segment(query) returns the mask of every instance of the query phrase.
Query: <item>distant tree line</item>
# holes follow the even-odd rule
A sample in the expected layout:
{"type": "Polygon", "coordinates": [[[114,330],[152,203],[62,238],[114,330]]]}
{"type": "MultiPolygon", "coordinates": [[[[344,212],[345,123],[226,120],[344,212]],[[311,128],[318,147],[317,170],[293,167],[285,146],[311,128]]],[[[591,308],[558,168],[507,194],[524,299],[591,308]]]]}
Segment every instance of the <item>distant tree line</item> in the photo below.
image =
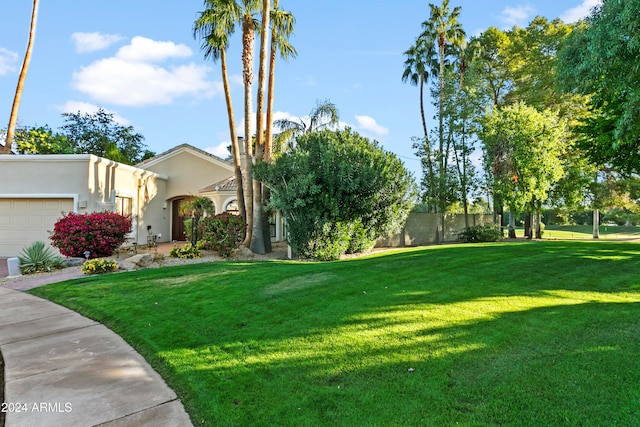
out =
{"type": "Polygon", "coordinates": [[[127,164],[134,165],[154,155],[143,142],[144,136],[136,132],[132,126],[125,126],[118,123],[114,120],[114,115],[101,108],[95,113],[63,113],[65,123],[57,131],[53,131],[48,125],[19,127],[16,128],[13,144],[15,151],[20,154],[91,154],[127,164]]]}
{"type": "MultiPolygon", "coordinates": [[[[542,209],[553,208],[564,213],[565,218],[586,208],[637,210],[637,174],[640,170],[640,95],[639,78],[640,36],[634,30],[640,21],[640,3],[607,0],[593,10],[589,18],[574,24],[566,24],[558,19],[551,21],[538,16],[525,28],[514,27],[508,31],[490,27],[479,35],[467,39],[459,20],[462,11],[460,7],[449,8],[449,0],[443,0],[441,5],[430,4],[430,14],[412,45],[405,53],[405,68],[402,79],[418,87],[422,128],[414,146],[423,163],[422,204],[440,217],[461,207],[467,215],[469,201],[484,195],[490,202],[496,217],[508,215],[511,229],[520,213],[525,214],[525,232],[528,237],[539,236],[542,209]],[[430,127],[425,110],[425,92],[431,96],[435,112],[435,122],[430,127]],[[481,153],[481,171],[471,159],[479,149],[481,153]]],[[[441,219],[436,237],[443,237],[441,219]]]]}

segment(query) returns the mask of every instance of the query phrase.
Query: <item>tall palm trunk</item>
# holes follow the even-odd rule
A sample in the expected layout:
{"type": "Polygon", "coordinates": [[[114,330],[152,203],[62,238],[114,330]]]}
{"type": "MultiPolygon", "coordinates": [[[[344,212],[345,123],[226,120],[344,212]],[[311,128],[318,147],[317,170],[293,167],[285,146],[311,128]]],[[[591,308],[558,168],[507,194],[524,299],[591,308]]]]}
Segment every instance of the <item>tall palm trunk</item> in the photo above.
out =
{"type": "Polygon", "coordinates": [[[234,172],[236,183],[236,196],[240,215],[246,223],[246,213],[243,186],[243,180],[241,166],[240,152],[234,117],[234,112],[229,83],[226,56],[226,49],[221,49],[220,54],[222,73],[223,84],[227,109],[232,149],[232,154],[234,166],[234,172]]]}
{"type": "Polygon", "coordinates": [[[424,73],[420,73],[419,82],[420,109],[424,135],[425,151],[425,155],[427,159],[427,163],[429,176],[429,182],[433,183],[433,176],[434,178],[432,159],[431,149],[428,134],[427,124],[425,115],[424,104],[424,86],[425,84],[424,73]]]}
{"type": "MultiPolygon", "coordinates": [[[[273,150],[273,124],[274,120],[273,116],[275,87],[275,69],[277,50],[276,29],[273,25],[271,36],[271,42],[269,60],[269,69],[267,95],[266,120],[264,152],[264,162],[270,162],[273,150]]],[[[270,230],[268,216],[266,213],[263,222],[263,230],[265,234],[265,249],[267,253],[272,251],[270,230]]],[[[269,202],[270,196],[270,191],[267,186],[263,186],[263,202],[265,205],[269,202]]],[[[273,9],[278,10],[278,0],[274,0],[273,9]]]]}
{"type": "Polygon", "coordinates": [[[436,243],[444,240],[444,219],[445,203],[443,199],[444,196],[446,177],[444,145],[444,131],[443,127],[444,111],[444,62],[445,46],[446,40],[443,34],[440,34],[438,43],[439,47],[439,132],[438,130],[439,140],[438,167],[438,181],[437,192],[438,196],[440,215],[439,221],[435,222],[440,225],[441,229],[436,231],[436,243]]]}
{"type": "MultiPolygon", "coordinates": [[[[266,64],[267,38],[269,25],[270,3],[271,0],[263,0],[262,19],[262,30],[260,36],[259,75],[258,79],[256,141],[256,161],[260,161],[263,159],[264,147],[264,122],[263,118],[264,108],[264,96],[266,81],[266,64]]],[[[254,253],[265,254],[265,240],[263,222],[264,209],[262,194],[262,184],[259,180],[254,180],[253,193],[253,230],[250,244],[250,248],[254,253]]]]}
{"type": "Polygon", "coordinates": [[[27,48],[19,77],[14,99],[11,110],[9,123],[6,136],[3,154],[10,154],[14,138],[16,126],[17,126],[18,112],[27,72],[32,54],[33,45],[34,43],[38,8],[39,4],[39,0],[34,0],[33,3],[29,37],[27,48]]]}
{"type": "MultiPolygon", "coordinates": [[[[265,142],[264,161],[270,162],[272,153],[273,141],[273,137],[272,132],[274,119],[273,119],[275,76],[275,69],[277,49],[276,31],[275,26],[272,29],[270,50],[269,65],[268,88],[267,96],[266,119],[265,142]]],[[[274,10],[278,9],[279,0],[274,0],[274,10]]]]}
{"type": "Polygon", "coordinates": [[[244,190],[247,225],[247,232],[243,244],[248,247],[250,245],[253,229],[253,180],[252,175],[253,153],[253,144],[251,132],[252,95],[251,90],[253,78],[253,54],[255,38],[252,16],[248,13],[244,16],[242,25],[243,35],[243,53],[242,57],[243,65],[244,98],[245,120],[244,126],[245,134],[245,149],[246,157],[244,178],[243,182],[244,190]]]}

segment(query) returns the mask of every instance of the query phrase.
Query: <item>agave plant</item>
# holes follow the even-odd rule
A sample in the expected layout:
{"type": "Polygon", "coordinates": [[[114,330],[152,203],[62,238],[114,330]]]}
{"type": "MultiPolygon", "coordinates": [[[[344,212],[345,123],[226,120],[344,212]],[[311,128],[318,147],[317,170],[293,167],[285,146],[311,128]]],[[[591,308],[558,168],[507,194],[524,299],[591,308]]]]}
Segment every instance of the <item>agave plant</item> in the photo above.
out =
{"type": "Polygon", "coordinates": [[[20,269],[23,274],[30,274],[38,272],[45,272],[64,267],[64,259],[53,251],[50,247],[46,247],[43,242],[37,241],[30,246],[23,248],[18,258],[20,262],[20,269]]]}

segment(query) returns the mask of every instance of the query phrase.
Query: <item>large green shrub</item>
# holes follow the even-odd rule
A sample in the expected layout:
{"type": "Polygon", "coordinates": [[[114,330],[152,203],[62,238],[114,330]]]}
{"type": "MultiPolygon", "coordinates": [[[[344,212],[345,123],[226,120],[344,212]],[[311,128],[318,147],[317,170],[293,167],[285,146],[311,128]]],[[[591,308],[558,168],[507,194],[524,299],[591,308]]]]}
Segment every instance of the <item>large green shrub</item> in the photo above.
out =
{"type": "Polygon", "coordinates": [[[53,246],[57,247],[64,256],[83,257],[86,250],[91,258],[111,256],[115,250],[126,240],[126,236],[131,230],[131,219],[113,212],[107,212],[84,214],[77,214],[72,212],[65,215],[54,224],[54,231],[50,238],[53,246]]]}
{"type": "Polygon", "coordinates": [[[326,223],[320,228],[315,229],[307,243],[306,247],[301,248],[300,253],[305,256],[309,256],[321,261],[328,261],[337,259],[348,250],[351,234],[351,228],[348,224],[340,223],[326,223]]]}
{"type": "Polygon", "coordinates": [[[478,226],[469,227],[457,234],[458,240],[464,243],[494,242],[502,239],[503,235],[502,231],[494,225],[476,225],[478,226]]]}
{"type": "Polygon", "coordinates": [[[240,216],[227,213],[222,213],[217,215],[204,218],[200,223],[202,239],[205,248],[217,251],[222,257],[228,257],[232,251],[240,245],[243,240],[246,230],[246,225],[240,216]]]}
{"type": "Polygon", "coordinates": [[[46,247],[43,242],[37,241],[30,246],[23,248],[18,257],[20,264],[20,269],[23,274],[30,274],[38,272],[45,272],[64,267],[64,259],[54,252],[50,247],[46,247]]]}
{"type": "Polygon", "coordinates": [[[394,154],[384,151],[377,142],[372,142],[349,129],[342,131],[325,131],[311,133],[298,138],[295,148],[281,156],[272,164],[257,164],[254,170],[256,178],[266,183],[272,189],[270,206],[283,212],[287,222],[288,240],[293,249],[301,255],[321,259],[335,259],[346,252],[370,249],[378,238],[390,235],[401,228],[412,206],[416,193],[413,178],[394,154]]]}

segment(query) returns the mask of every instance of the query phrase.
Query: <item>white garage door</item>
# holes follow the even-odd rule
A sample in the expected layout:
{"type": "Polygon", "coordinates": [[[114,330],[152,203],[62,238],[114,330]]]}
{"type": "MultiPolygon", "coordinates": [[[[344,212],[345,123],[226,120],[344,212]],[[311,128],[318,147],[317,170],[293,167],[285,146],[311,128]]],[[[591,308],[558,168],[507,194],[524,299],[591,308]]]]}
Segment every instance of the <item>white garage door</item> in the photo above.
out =
{"type": "Polygon", "coordinates": [[[30,245],[36,241],[41,241],[48,245],[50,244],[49,237],[56,221],[62,216],[62,212],[68,212],[73,211],[73,199],[59,198],[38,198],[30,199],[26,198],[0,199],[0,256],[17,256],[23,248],[30,245]]]}

